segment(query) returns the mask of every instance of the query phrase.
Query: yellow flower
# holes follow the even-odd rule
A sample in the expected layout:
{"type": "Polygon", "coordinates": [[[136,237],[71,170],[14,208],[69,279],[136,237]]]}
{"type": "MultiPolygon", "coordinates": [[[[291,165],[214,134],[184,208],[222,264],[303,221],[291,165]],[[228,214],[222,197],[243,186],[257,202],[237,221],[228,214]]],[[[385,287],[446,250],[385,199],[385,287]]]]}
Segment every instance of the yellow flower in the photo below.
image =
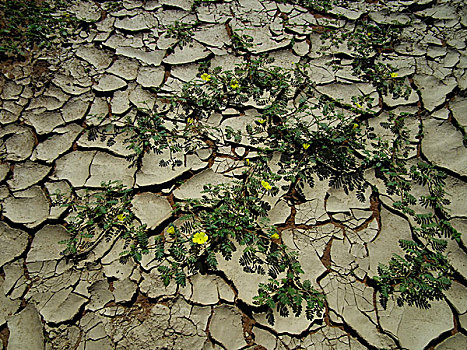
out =
{"type": "Polygon", "coordinates": [[[175,233],[175,229],[174,226],[170,226],[167,230],[168,235],[169,234],[173,234],[175,233]]]}
{"type": "Polygon", "coordinates": [[[204,73],[201,75],[201,79],[207,82],[211,80],[211,75],[207,74],[208,73],[204,73]]]}
{"type": "Polygon", "coordinates": [[[354,104],[358,107],[356,108],[361,108],[359,109],[363,108],[363,106],[357,102],[357,103],[354,104]]]}
{"type": "Polygon", "coordinates": [[[250,160],[247,158],[245,161],[247,165],[250,165],[250,160]]]}
{"type": "Polygon", "coordinates": [[[275,233],[276,234],[272,234],[270,237],[273,239],[279,239],[279,234],[275,233]]]}
{"type": "Polygon", "coordinates": [[[262,180],[261,183],[262,186],[267,190],[273,189],[272,188],[272,186],[266,181],[262,180]]]}
{"type": "Polygon", "coordinates": [[[190,118],[187,119],[187,123],[190,124],[192,124],[194,121],[194,119],[190,117],[190,118]]]}
{"type": "Polygon", "coordinates": [[[208,236],[205,232],[198,232],[193,236],[192,241],[195,243],[200,244],[205,244],[209,237],[208,236]]]}
{"type": "Polygon", "coordinates": [[[120,214],[118,215],[117,216],[117,220],[122,221],[124,221],[126,217],[124,214],[120,214]]]}
{"type": "Polygon", "coordinates": [[[305,150],[307,150],[310,146],[310,144],[309,143],[305,143],[302,145],[305,150]]]}
{"type": "Polygon", "coordinates": [[[371,33],[367,33],[367,36],[371,36],[373,34],[371,33]]]}
{"type": "Polygon", "coordinates": [[[257,122],[261,124],[263,124],[267,121],[264,119],[258,119],[257,122]]]}
{"type": "Polygon", "coordinates": [[[356,123],[354,123],[352,127],[352,129],[354,129],[358,128],[359,125],[356,123]]]}
{"type": "Polygon", "coordinates": [[[230,84],[230,85],[232,89],[236,89],[239,88],[239,84],[237,80],[232,80],[230,84]]]}
{"type": "Polygon", "coordinates": [[[393,72],[390,74],[392,78],[394,78],[398,77],[398,73],[394,72],[393,72]]]}

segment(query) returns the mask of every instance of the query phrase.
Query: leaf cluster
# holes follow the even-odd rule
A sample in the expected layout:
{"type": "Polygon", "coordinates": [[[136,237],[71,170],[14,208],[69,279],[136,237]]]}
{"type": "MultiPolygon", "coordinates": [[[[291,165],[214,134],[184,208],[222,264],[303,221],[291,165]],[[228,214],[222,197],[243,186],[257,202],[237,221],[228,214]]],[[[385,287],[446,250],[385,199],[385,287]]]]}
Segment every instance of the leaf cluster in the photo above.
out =
{"type": "Polygon", "coordinates": [[[48,1],[30,0],[6,0],[0,2],[0,58],[18,58],[25,57],[30,50],[36,46],[40,48],[49,46],[53,38],[60,36],[66,36],[76,19],[72,16],[64,14],[59,16],[55,14],[56,9],[48,1]]]}

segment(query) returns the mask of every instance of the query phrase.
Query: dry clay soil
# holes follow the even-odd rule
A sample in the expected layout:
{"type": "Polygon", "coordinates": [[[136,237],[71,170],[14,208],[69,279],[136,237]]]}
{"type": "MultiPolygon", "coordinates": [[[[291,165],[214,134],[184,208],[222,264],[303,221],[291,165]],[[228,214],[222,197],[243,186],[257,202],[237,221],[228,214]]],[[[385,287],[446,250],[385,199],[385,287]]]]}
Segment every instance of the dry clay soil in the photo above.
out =
{"type": "MultiPolygon", "coordinates": [[[[253,301],[258,285],[265,277],[245,273],[235,261],[221,262],[217,273],[191,276],[185,288],[161,284],[155,260],[149,254],[140,262],[119,263],[122,241],[102,241],[92,252],[76,263],[64,261],[59,242],[69,236],[65,229],[66,209],[50,205],[49,195],[59,189],[63,194],[98,188],[102,181],[119,180],[137,191],[132,203],[137,219],[154,229],[164,230],[172,220],[171,212],[174,201],[199,197],[203,184],[224,182],[241,173],[247,143],[215,149],[201,149],[185,158],[182,168],[160,168],[157,155],[147,154],[139,166],[130,168],[125,158],[130,152],[119,137],[112,146],[98,140],[89,142],[86,126],[97,125],[111,115],[114,120],[134,116],[137,108],[157,109],[156,89],[167,96],[180,90],[184,83],[198,77],[199,62],[206,59],[228,71],[248,56],[269,53],[276,65],[290,69],[294,63],[309,64],[316,92],[347,101],[354,94],[375,98],[371,109],[413,113],[419,117],[406,121],[415,135],[423,122],[424,139],[412,138],[416,151],[411,157],[421,157],[447,172],[447,190],[451,195],[452,225],[461,232],[467,232],[467,149],[463,143],[467,121],[467,10],[462,0],[353,1],[342,7],[334,6],[328,16],[315,15],[300,6],[257,0],[205,2],[192,10],[193,0],[123,1],[118,9],[105,10],[106,1],[74,1],[67,10],[89,25],[28,64],[17,63],[4,68],[0,77],[0,209],[0,349],[16,350],[69,349],[85,350],[136,349],[420,349],[455,350],[467,348],[466,256],[464,243],[449,242],[447,252],[457,277],[444,300],[434,302],[428,311],[408,306],[398,307],[390,301],[386,310],[380,306],[375,289],[367,280],[377,274],[378,262],[387,263],[392,253],[402,253],[396,240],[411,237],[410,221],[392,209],[391,195],[370,200],[370,192],[363,203],[323,182],[304,190],[306,201],[294,206],[278,196],[274,198],[269,216],[273,224],[287,224],[290,228],[281,232],[281,240],[299,251],[305,274],[327,297],[325,316],[312,322],[303,317],[276,318],[274,326],[269,325],[263,313],[253,311],[253,301]],[[377,23],[412,23],[404,29],[401,42],[383,57],[397,69],[399,78],[407,78],[415,89],[407,100],[379,96],[374,87],[353,74],[350,64],[353,53],[345,44],[324,50],[316,27],[331,25],[337,28],[349,27],[365,16],[377,23]],[[192,40],[182,46],[164,34],[176,22],[188,24],[197,22],[192,40]],[[232,49],[232,35],[240,30],[254,39],[243,55],[232,49]],[[335,72],[328,63],[335,57],[341,57],[341,69],[335,72]]],[[[240,128],[258,116],[261,107],[248,102],[240,109],[227,109],[216,117],[217,126],[240,128]]]]}

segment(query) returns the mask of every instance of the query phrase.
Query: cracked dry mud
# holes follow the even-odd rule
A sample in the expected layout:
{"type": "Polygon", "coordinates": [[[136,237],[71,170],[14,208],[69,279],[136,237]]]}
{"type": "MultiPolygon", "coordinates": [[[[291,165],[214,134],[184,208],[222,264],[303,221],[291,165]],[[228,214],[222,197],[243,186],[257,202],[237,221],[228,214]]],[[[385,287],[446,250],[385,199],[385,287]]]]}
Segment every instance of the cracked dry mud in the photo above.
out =
{"type": "MultiPolygon", "coordinates": [[[[382,194],[377,202],[368,195],[364,203],[317,180],[315,188],[304,188],[305,202],[293,207],[279,196],[269,199],[272,206],[269,216],[273,224],[288,224],[281,239],[299,253],[307,277],[328,297],[324,319],[311,322],[302,317],[283,318],[277,315],[274,327],[267,322],[264,314],[251,307],[258,285],[265,277],[245,273],[235,261],[222,261],[216,274],[190,276],[186,288],[162,284],[153,258],[145,255],[140,263],[119,263],[120,241],[103,242],[77,264],[63,260],[59,241],[69,237],[64,227],[66,209],[50,206],[49,195],[59,189],[66,195],[86,188],[97,189],[102,181],[119,180],[126,186],[134,186],[138,193],[131,203],[138,219],[152,229],[163,230],[170,221],[173,201],[199,197],[204,183],[226,183],[241,172],[242,162],[238,159],[249,145],[244,138],[236,148],[200,149],[182,161],[184,166],[169,170],[158,165],[162,156],[147,153],[138,167],[129,168],[125,157],[129,154],[121,134],[114,145],[88,140],[86,126],[97,125],[102,118],[132,118],[137,108],[157,108],[155,89],[165,95],[180,90],[183,83],[197,77],[200,60],[210,59],[213,67],[231,69],[244,58],[232,51],[232,33],[240,29],[253,38],[248,54],[269,53],[279,66],[288,67],[294,62],[308,63],[318,92],[344,101],[356,93],[376,98],[372,110],[418,111],[419,118],[409,125],[416,132],[423,123],[424,140],[414,139],[420,155],[448,173],[447,190],[452,196],[453,225],[461,232],[467,232],[467,150],[464,137],[467,125],[467,8],[462,0],[441,0],[357,1],[331,10],[331,14],[340,16],[333,26],[351,26],[354,20],[367,16],[378,23],[413,23],[403,31],[403,39],[386,58],[416,88],[408,100],[384,98],[369,84],[354,76],[350,66],[335,73],[327,63],[333,55],[353,56],[345,45],[325,50],[313,29],[330,21],[299,6],[270,1],[242,0],[203,2],[192,12],[193,0],[124,0],[121,8],[104,12],[105,1],[74,1],[69,11],[91,24],[43,58],[51,80],[45,84],[34,80],[30,65],[16,64],[4,70],[0,79],[0,200],[2,219],[0,227],[0,349],[14,350],[203,349],[467,349],[467,262],[464,242],[449,242],[448,253],[457,276],[445,299],[434,303],[429,311],[390,303],[385,311],[377,301],[374,285],[369,282],[380,262],[387,262],[393,253],[402,253],[396,240],[411,237],[409,221],[392,209],[392,196],[382,194]],[[197,23],[192,41],[181,47],[165,35],[168,27],[177,21],[186,24],[197,23]],[[397,13],[409,5],[411,12],[397,13]]],[[[261,107],[248,100],[240,110],[229,109],[211,119],[215,125],[243,128],[249,120],[255,120],[261,107]]]]}

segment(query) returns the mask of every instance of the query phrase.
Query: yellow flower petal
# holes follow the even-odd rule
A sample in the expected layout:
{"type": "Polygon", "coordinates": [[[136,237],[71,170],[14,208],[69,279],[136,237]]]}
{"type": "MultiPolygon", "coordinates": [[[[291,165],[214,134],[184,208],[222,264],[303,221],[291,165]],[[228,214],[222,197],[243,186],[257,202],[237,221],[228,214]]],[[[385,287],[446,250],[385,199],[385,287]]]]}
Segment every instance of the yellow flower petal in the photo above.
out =
{"type": "Polygon", "coordinates": [[[231,88],[235,89],[239,88],[239,84],[237,80],[232,80],[230,84],[231,88]]]}
{"type": "Polygon", "coordinates": [[[250,160],[247,158],[245,161],[247,165],[250,165],[250,160]]]}
{"type": "Polygon", "coordinates": [[[175,229],[174,226],[170,226],[167,230],[168,235],[169,234],[173,234],[175,233],[175,229]]]}
{"type": "Polygon", "coordinates": [[[310,146],[310,144],[309,143],[305,143],[302,145],[305,150],[307,150],[310,146]]]}
{"type": "Polygon", "coordinates": [[[354,104],[358,107],[356,108],[361,108],[359,109],[363,108],[363,106],[357,102],[357,103],[354,104]]]}
{"type": "Polygon", "coordinates": [[[393,72],[390,74],[392,78],[394,78],[398,77],[398,73],[397,72],[393,72]]]}
{"type": "Polygon", "coordinates": [[[194,121],[194,119],[190,117],[190,118],[187,119],[187,123],[190,124],[192,124],[194,121]]]}
{"type": "Polygon", "coordinates": [[[279,236],[276,232],[274,235],[273,233],[270,237],[273,239],[279,239],[279,236]]]}
{"type": "Polygon", "coordinates": [[[122,221],[124,221],[126,217],[124,214],[120,214],[118,215],[117,216],[117,220],[122,221]]]}
{"type": "Polygon", "coordinates": [[[272,186],[266,181],[262,180],[261,183],[262,186],[267,190],[273,189],[272,188],[272,186]]]}
{"type": "Polygon", "coordinates": [[[208,73],[204,73],[201,75],[201,79],[207,82],[211,80],[211,75],[207,74],[208,73]]]}
{"type": "Polygon", "coordinates": [[[352,127],[352,129],[354,129],[358,128],[359,125],[356,123],[354,123],[352,127]]]}
{"type": "Polygon", "coordinates": [[[202,244],[206,243],[209,237],[208,236],[205,232],[198,232],[193,236],[192,240],[193,242],[198,244],[202,244]]]}
{"type": "Polygon", "coordinates": [[[264,119],[258,119],[257,122],[261,124],[263,124],[267,121],[264,119]]]}

